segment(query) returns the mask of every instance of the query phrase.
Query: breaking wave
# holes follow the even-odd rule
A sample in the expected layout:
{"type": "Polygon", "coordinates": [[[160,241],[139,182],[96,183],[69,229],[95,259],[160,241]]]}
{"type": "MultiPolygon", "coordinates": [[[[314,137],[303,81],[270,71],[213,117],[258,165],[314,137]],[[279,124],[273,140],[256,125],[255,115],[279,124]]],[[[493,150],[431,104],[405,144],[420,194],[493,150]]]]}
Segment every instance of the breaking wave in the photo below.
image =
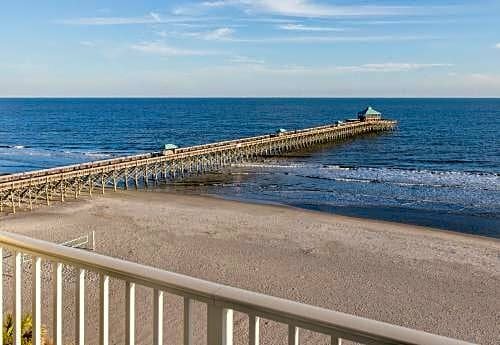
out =
{"type": "Polygon", "coordinates": [[[363,183],[375,183],[390,184],[407,187],[457,188],[462,189],[500,190],[500,174],[488,173],[453,171],[440,171],[390,168],[376,167],[378,168],[366,167],[350,167],[334,165],[325,165],[301,163],[297,164],[264,164],[242,164],[236,165],[236,167],[268,170],[277,173],[281,172],[305,178],[329,180],[340,182],[363,183]]]}
{"type": "Polygon", "coordinates": [[[0,145],[0,173],[10,173],[37,169],[77,163],[109,158],[119,155],[120,153],[78,150],[62,150],[46,148],[37,148],[20,145],[0,145]]]}

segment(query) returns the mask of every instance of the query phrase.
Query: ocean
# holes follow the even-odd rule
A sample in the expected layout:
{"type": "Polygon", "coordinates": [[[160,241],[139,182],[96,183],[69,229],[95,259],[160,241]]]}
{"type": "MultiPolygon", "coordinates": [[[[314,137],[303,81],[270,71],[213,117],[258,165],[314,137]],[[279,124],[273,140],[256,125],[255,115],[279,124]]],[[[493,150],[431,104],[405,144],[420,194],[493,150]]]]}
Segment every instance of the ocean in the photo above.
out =
{"type": "Polygon", "coordinates": [[[358,111],[369,105],[382,112],[384,117],[399,120],[396,131],[378,135],[370,135],[287,155],[233,166],[222,173],[191,179],[185,183],[166,186],[167,190],[189,193],[208,193],[230,199],[282,204],[340,214],[429,226],[472,234],[500,238],[500,99],[315,99],[279,98],[259,99],[247,98],[133,99],[127,98],[105,99],[0,99],[0,175],[143,152],[158,151],[166,142],[183,146],[269,133],[281,127],[289,130],[330,123],[355,116],[358,111]]]}

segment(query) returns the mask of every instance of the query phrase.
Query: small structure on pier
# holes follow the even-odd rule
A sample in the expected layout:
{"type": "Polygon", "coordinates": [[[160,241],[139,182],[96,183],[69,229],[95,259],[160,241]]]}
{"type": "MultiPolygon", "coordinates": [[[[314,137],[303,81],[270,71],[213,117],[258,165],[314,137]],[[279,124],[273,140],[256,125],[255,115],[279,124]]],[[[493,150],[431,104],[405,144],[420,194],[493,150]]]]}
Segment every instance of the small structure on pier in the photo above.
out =
{"type": "Polygon", "coordinates": [[[287,130],[282,128],[280,128],[276,130],[273,136],[279,136],[283,135],[287,133],[287,130]]]}
{"type": "Polygon", "coordinates": [[[174,154],[178,146],[174,144],[165,144],[163,152],[163,155],[167,155],[174,154]]]}
{"type": "Polygon", "coordinates": [[[374,109],[370,106],[367,107],[367,108],[360,112],[358,112],[358,116],[359,120],[363,121],[367,121],[380,120],[382,114],[374,109]]]}

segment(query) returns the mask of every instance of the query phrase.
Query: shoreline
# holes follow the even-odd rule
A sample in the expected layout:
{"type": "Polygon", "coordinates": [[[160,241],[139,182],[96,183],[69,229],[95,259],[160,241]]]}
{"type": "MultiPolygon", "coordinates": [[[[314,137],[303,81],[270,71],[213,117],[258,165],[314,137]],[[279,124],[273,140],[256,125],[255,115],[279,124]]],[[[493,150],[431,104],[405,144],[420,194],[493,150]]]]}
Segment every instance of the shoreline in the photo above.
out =
{"type": "MultiPolygon", "coordinates": [[[[481,213],[441,209],[412,207],[399,204],[390,205],[383,202],[368,203],[351,201],[343,204],[327,198],[313,196],[303,197],[293,195],[301,190],[305,181],[290,180],[292,187],[287,187],[275,189],[264,187],[268,184],[273,185],[286,184],[285,178],[277,177],[272,173],[263,172],[264,182],[256,182],[261,176],[259,172],[242,170],[235,172],[230,171],[226,174],[195,177],[180,184],[174,183],[159,188],[170,192],[193,195],[216,195],[226,199],[270,205],[283,204],[302,209],[316,210],[328,213],[349,216],[356,218],[383,220],[403,224],[415,225],[500,239],[500,220],[497,213],[488,209],[481,213]],[[288,192],[292,193],[290,198],[288,194],[280,194],[288,192]],[[294,189],[297,183],[297,190],[294,189]]],[[[319,194],[328,196],[329,192],[321,186],[317,186],[319,194]]]]}
{"type": "MultiPolygon", "coordinates": [[[[349,217],[296,208],[286,205],[266,205],[228,200],[210,195],[196,196],[152,190],[109,193],[103,196],[40,208],[31,213],[22,213],[0,218],[3,229],[55,242],[61,242],[91,231],[96,231],[96,252],[107,255],[203,279],[377,320],[482,344],[495,344],[497,335],[495,329],[500,279],[500,241],[495,239],[390,222],[349,217]]],[[[151,339],[151,291],[139,289],[137,299],[138,324],[137,335],[146,342],[151,339]]],[[[179,342],[182,328],[182,302],[167,295],[165,334],[171,342],[179,342]]],[[[110,325],[122,325],[124,289],[116,287],[111,296],[110,325]]],[[[278,324],[262,323],[262,342],[281,344],[283,335],[278,324]]],[[[95,277],[89,275],[88,291],[89,315],[98,315],[98,285],[95,277]]],[[[247,327],[247,320],[235,313],[235,342],[244,341],[247,327]]],[[[65,290],[65,319],[73,320],[73,289],[65,290]]],[[[92,344],[99,323],[91,319],[87,327],[87,341],[92,344]]],[[[320,337],[304,333],[301,337],[302,344],[319,344],[325,341],[320,337]]],[[[110,329],[113,342],[120,343],[124,336],[121,326],[110,329]]],[[[50,324],[50,296],[44,299],[44,324],[50,324]]],[[[198,310],[196,324],[202,329],[206,321],[203,310],[198,310]]],[[[64,338],[72,339],[73,321],[65,329],[64,338]]],[[[201,332],[194,339],[199,343],[205,338],[201,332]]],[[[8,276],[6,290],[11,286],[8,276]]],[[[72,272],[67,272],[70,282],[72,272]]]]}
{"type": "MultiPolygon", "coordinates": [[[[462,231],[455,229],[450,229],[397,221],[375,218],[367,216],[365,217],[354,215],[349,215],[345,213],[337,213],[334,211],[329,211],[290,204],[266,200],[249,199],[233,197],[211,193],[197,193],[195,192],[189,193],[178,191],[167,191],[160,189],[156,190],[151,190],[151,192],[155,192],[176,195],[183,195],[204,198],[213,198],[213,199],[239,203],[277,207],[282,207],[303,212],[309,212],[315,214],[329,215],[337,217],[341,217],[347,220],[367,221],[382,224],[386,224],[399,225],[417,230],[424,231],[443,232],[456,235],[480,239],[492,240],[500,242],[500,237],[496,237],[478,234],[462,231]]],[[[376,207],[374,210],[378,210],[376,207]]]]}

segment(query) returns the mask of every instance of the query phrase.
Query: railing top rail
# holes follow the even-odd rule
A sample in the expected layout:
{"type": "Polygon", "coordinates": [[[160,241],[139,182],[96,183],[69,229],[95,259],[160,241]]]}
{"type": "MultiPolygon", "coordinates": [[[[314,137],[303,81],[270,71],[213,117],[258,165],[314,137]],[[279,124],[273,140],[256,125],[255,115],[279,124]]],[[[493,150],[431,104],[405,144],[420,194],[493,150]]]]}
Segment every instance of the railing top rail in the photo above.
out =
{"type": "Polygon", "coordinates": [[[304,304],[219,284],[122,260],[80,250],[66,247],[16,234],[0,231],[0,246],[25,253],[34,255],[73,266],[108,275],[112,277],[160,289],[183,296],[188,296],[205,302],[219,304],[224,307],[230,308],[273,320],[285,322],[304,328],[327,334],[335,334],[343,338],[370,344],[443,345],[471,345],[469,343],[402,327],[304,304]]]}

